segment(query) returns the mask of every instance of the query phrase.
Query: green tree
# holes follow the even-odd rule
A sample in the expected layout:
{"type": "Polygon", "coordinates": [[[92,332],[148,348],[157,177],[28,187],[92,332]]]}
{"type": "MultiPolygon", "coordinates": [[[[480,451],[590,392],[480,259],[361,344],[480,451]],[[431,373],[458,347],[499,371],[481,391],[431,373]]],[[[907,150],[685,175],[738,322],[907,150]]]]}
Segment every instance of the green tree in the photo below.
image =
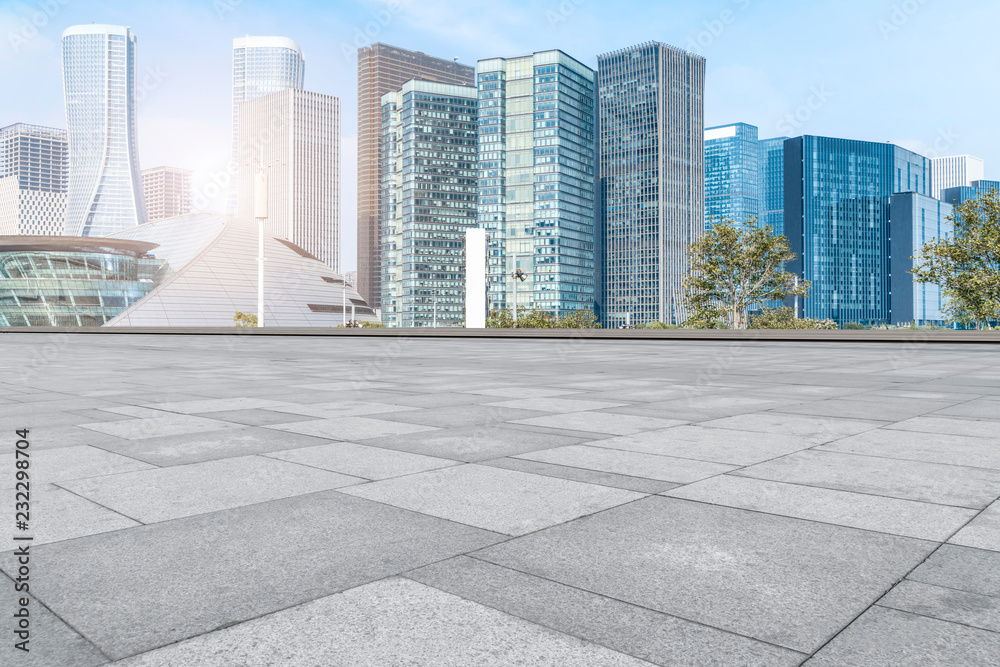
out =
{"type": "MultiPolygon", "coordinates": [[[[532,329],[567,328],[577,329],[594,328],[600,328],[596,315],[590,310],[581,310],[559,317],[543,311],[532,311],[524,306],[518,306],[517,328],[532,329]]],[[[510,309],[492,309],[487,319],[487,328],[515,328],[513,314],[510,309]]]]}
{"type": "Polygon", "coordinates": [[[689,246],[690,274],[684,281],[685,303],[690,314],[687,325],[699,328],[724,328],[743,329],[747,327],[749,308],[767,301],[782,300],[791,295],[808,295],[809,281],[796,285],[794,275],[784,270],[785,264],[796,258],[786,237],[773,234],[770,227],[758,227],[756,218],[752,218],[742,225],[726,219],[712,225],[703,237],[689,246]]]}
{"type": "Polygon", "coordinates": [[[918,262],[912,271],[916,282],[939,284],[947,301],[947,310],[953,319],[966,325],[973,325],[979,328],[993,328],[991,323],[1000,321],[1000,192],[991,191],[957,206],[951,219],[955,225],[952,238],[935,239],[924,245],[918,256],[913,258],[918,262]]]}
{"type": "Polygon", "coordinates": [[[252,313],[244,313],[241,311],[236,311],[233,317],[234,325],[237,328],[254,328],[258,326],[258,322],[257,315],[252,313]]]}
{"type": "Polygon", "coordinates": [[[840,328],[834,320],[822,320],[811,318],[796,318],[791,307],[784,306],[778,308],[766,309],[759,313],[750,315],[748,329],[809,329],[832,330],[840,328]]]}

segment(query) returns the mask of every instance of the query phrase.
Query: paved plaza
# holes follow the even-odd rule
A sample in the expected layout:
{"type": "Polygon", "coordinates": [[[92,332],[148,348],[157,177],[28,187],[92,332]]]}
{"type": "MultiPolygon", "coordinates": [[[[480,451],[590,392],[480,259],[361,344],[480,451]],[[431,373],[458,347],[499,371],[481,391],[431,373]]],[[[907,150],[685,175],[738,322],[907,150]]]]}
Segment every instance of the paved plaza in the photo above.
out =
{"type": "Polygon", "coordinates": [[[304,337],[0,334],[0,447],[4,553],[0,555],[0,663],[7,665],[168,667],[181,666],[604,665],[997,665],[1000,648],[1000,345],[304,337]],[[30,429],[31,521],[31,653],[13,649],[16,563],[14,552],[15,429],[30,429]]]}

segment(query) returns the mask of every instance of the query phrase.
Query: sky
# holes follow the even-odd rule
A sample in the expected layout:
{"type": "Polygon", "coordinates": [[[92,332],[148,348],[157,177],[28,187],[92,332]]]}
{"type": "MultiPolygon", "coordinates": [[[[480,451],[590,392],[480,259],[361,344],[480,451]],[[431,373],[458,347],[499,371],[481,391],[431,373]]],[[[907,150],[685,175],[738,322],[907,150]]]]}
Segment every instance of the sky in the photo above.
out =
{"type": "Polygon", "coordinates": [[[971,154],[985,159],[987,179],[1000,180],[1000,133],[996,132],[1000,95],[1000,49],[997,45],[1000,3],[995,0],[677,0],[606,2],[595,0],[340,0],[336,2],[237,0],[120,1],[70,0],[0,0],[0,127],[18,122],[65,128],[59,40],[65,27],[85,23],[128,25],[138,37],[138,124],[140,167],[171,166],[195,170],[195,204],[206,210],[224,210],[224,198],[213,184],[226,165],[231,143],[232,38],[247,35],[276,35],[294,38],[306,56],[305,89],[342,98],[342,267],[356,269],[356,231],[357,47],[382,42],[473,65],[479,60],[558,48],[594,68],[599,54],[655,39],[707,57],[705,127],[743,121],[760,127],[760,138],[809,134],[895,143],[930,156],[971,154]]]}

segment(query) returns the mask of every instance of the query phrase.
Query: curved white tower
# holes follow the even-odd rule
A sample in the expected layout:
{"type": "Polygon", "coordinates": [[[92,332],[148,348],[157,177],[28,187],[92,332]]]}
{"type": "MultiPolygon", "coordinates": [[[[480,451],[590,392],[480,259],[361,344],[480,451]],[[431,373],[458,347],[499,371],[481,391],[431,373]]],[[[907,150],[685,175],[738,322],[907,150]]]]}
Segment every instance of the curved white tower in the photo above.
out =
{"type": "Polygon", "coordinates": [[[73,236],[102,236],[147,222],[138,159],[135,100],[136,88],[136,38],[128,27],[91,24],[69,27],[62,36],[64,90],[70,153],[69,182],[65,234],[73,236]]]}
{"type": "MultiPolygon", "coordinates": [[[[289,38],[272,36],[246,36],[233,40],[233,95],[232,128],[233,132],[232,155],[233,168],[229,171],[235,178],[239,165],[239,103],[287,89],[303,90],[305,62],[304,56],[296,42],[289,38]]],[[[238,187],[234,177],[230,186],[227,213],[232,216],[237,215],[238,201],[238,187]]]]}

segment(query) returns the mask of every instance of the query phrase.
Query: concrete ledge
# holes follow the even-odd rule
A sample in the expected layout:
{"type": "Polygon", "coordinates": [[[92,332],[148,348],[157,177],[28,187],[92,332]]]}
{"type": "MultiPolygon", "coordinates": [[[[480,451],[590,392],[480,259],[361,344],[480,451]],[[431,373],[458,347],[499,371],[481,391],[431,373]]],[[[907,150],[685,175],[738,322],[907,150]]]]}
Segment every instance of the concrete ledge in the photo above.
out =
{"type": "Polygon", "coordinates": [[[652,330],[598,329],[581,330],[571,329],[473,329],[451,328],[389,329],[280,328],[191,327],[160,328],[155,327],[1,327],[0,333],[9,334],[164,335],[198,335],[358,337],[365,338],[459,338],[612,340],[767,341],[858,343],[1000,344],[1000,331],[959,331],[883,330],[692,330],[678,329],[652,330]]]}

